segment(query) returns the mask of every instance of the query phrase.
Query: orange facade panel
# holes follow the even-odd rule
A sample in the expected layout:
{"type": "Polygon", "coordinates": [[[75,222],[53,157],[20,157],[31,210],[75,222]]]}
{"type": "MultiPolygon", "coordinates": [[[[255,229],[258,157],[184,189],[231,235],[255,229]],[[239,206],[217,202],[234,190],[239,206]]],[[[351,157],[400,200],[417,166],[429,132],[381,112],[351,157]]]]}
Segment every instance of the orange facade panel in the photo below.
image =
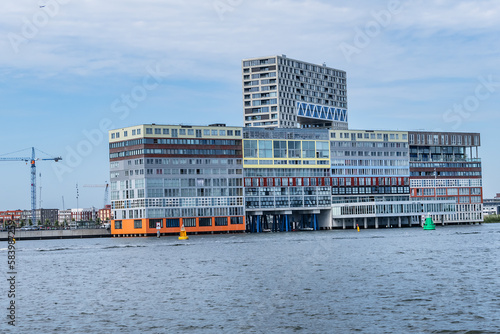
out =
{"type": "Polygon", "coordinates": [[[245,221],[245,217],[231,217],[216,217],[194,218],[174,218],[140,219],[133,219],[111,220],[111,235],[142,235],[147,234],[152,235],[157,233],[157,223],[160,227],[160,233],[169,234],[179,234],[181,229],[181,224],[184,224],[186,232],[191,234],[196,233],[209,233],[214,232],[218,233],[229,232],[244,232],[246,228],[245,221]],[[231,223],[231,218],[238,218],[238,224],[231,223]],[[196,226],[191,226],[194,222],[196,226]]]}

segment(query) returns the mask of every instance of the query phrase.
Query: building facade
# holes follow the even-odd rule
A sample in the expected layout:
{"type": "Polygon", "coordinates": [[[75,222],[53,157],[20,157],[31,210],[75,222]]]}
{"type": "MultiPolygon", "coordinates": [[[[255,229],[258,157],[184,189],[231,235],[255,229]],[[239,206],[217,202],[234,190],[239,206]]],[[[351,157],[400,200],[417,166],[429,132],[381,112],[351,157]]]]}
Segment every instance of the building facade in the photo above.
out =
{"type": "Polygon", "coordinates": [[[112,218],[112,216],[111,205],[105,205],[105,208],[101,209],[98,210],[98,214],[97,215],[98,219],[102,222],[109,222],[112,218]]]}
{"type": "Polygon", "coordinates": [[[22,210],[9,210],[5,211],[0,211],[0,225],[2,228],[4,227],[6,222],[11,220],[15,222],[17,227],[20,224],[22,216],[22,210]]]}
{"type": "Polygon", "coordinates": [[[60,225],[65,226],[69,225],[72,220],[72,213],[71,215],[72,210],[70,209],[67,209],[63,210],[59,210],[58,213],[58,220],[60,225]]]}
{"type": "Polygon", "coordinates": [[[286,128],[303,128],[312,127],[342,129],[347,129],[348,119],[347,108],[347,93],[346,72],[333,68],[288,58],[284,55],[246,59],[242,60],[242,73],[244,116],[245,127],[286,128]]]}
{"type": "Polygon", "coordinates": [[[268,231],[287,231],[301,229],[319,229],[320,225],[329,224],[331,206],[330,177],[330,155],[329,132],[325,129],[271,129],[243,128],[243,158],[244,163],[245,207],[249,231],[255,232],[268,231]]]}
{"type": "Polygon", "coordinates": [[[57,220],[58,222],[58,209],[36,209],[35,214],[35,221],[31,223],[32,217],[32,210],[23,210],[22,212],[21,219],[23,220],[25,225],[43,225],[48,223],[50,225],[54,225],[57,220]]]}
{"type": "Polygon", "coordinates": [[[77,208],[71,209],[71,221],[77,221],[75,222],[84,221],[94,221],[96,220],[98,216],[97,215],[98,211],[95,207],[91,207],[89,208],[77,208]]]}
{"type": "Polygon", "coordinates": [[[483,213],[485,216],[488,215],[496,215],[500,214],[500,193],[497,193],[495,197],[491,199],[483,199],[483,213]]]}
{"type": "Polygon", "coordinates": [[[117,235],[139,235],[156,233],[156,223],[160,223],[160,233],[177,233],[183,224],[189,232],[215,232],[316,230],[320,229],[398,226],[419,226],[424,216],[431,215],[437,223],[446,224],[472,223],[482,221],[482,200],[481,171],[477,148],[480,144],[479,134],[440,133],[437,142],[434,134],[398,131],[351,130],[262,128],[254,127],[242,128],[219,125],[205,126],[182,126],[149,124],[110,131],[110,152],[112,212],[112,234],[117,235]]]}
{"type": "Polygon", "coordinates": [[[410,163],[412,198],[421,202],[434,201],[451,201],[455,203],[455,209],[453,213],[446,214],[445,220],[450,223],[473,222],[483,222],[482,165],[479,157],[480,133],[428,132],[422,131],[420,132],[409,132],[410,163]]]}
{"type": "Polygon", "coordinates": [[[190,233],[240,232],[245,230],[243,193],[242,139],[242,129],[237,127],[228,127],[217,124],[209,126],[182,126],[149,124],[114,130],[109,132],[112,213],[113,219],[111,226],[112,233],[119,235],[140,235],[156,233],[158,225],[161,233],[179,233],[182,224],[190,233]]]}

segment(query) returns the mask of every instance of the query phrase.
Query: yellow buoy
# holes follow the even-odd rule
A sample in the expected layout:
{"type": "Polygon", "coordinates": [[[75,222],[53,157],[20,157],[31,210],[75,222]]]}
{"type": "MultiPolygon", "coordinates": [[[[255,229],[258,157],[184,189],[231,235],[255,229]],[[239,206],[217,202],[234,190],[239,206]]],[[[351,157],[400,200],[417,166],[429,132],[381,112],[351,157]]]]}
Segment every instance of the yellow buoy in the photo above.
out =
{"type": "Polygon", "coordinates": [[[178,240],[187,240],[190,238],[187,235],[187,234],[183,225],[183,223],[181,224],[180,237],[179,235],[178,240]]]}
{"type": "Polygon", "coordinates": [[[356,224],[357,228],[357,232],[360,232],[359,226],[360,225],[356,224]]]}

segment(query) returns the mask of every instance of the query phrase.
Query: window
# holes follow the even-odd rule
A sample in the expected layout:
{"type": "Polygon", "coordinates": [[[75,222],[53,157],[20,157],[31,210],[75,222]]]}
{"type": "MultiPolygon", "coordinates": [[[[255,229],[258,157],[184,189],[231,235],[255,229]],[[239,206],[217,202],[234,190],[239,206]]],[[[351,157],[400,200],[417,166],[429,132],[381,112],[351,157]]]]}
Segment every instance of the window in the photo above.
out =
{"type": "Polygon", "coordinates": [[[329,158],[329,142],[316,142],[316,158],[329,158]]]}
{"type": "Polygon", "coordinates": [[[134,229],[141,229],[142,227],[142,220],[134,220],[134,229]]]}
{"type": "Polygon", "coordinates": [[[116,220],[115,223],[115,229],[122,229],[122,221],[120,220],[116,220]]]}
{"type": "Polygon", "coordinates": [[[186,227],[196,227],[196,218],[183,218],[183,225],[186,227]]]}
{"type": "Polygon", "coordinates": [[[257,158],[257,140],[245,140],[244,143],[244,157],[249,158],[257,158]]]}
{"type": "Polygon", "coordinates": [[[179,135],[186,135],[186,129],[179,129],[179,135]]]}
{"type": "Polygon", "coordinates": [[[481,188],[471,188],[471,195],[480,195],[481,193],[481,188]]]}
{"type": "Polygon", "coordinates": [[[124,137],[127,137],[128,135],[128,131],[124,131],[124,137]]]}
{"type": "Polygon", "coordinates": [[[132,136],[136,135],[136,130],[134,130],[136,129],[132,130],[132,136]]]}
{"type": "Polygon", "coordinates": [[[469,197],[467,196],[460,196],[459,199],[459,203],[469,203],[469,197]]]}
{"type": "Polygon", "coordinates": [[[275,141],[273,142],[274,150],[274,158],[285,158],[287,157],[286,152],[286,141],[275,141]]]}
{"type": "Polygon", "coordinates": [[[163,130],[163,134],[165,135],[169,135],[169,129],[165,128],[163,130]]]}
{"type": "Polygon", "coordinates": [[[313,141],[304,141],[302,144],[302,157],[305,158],[314,158],[316,157],[315,150],[315,142],[313,141]]]}
{"type": "Polygon", "coordinates": [[[231,217],[230,220],[231,225],[242,224],[243,224],[243,217],[231,217]]]}
{"type": "Polygon", "coordinates": [[[202,226],[212,226],[212,219],[210,218],[199,218],[199,224],[200,228],[202,226]]]}
{"type": "Polygon", "coordinates": [[[471,198],[471,202],[474,203],[481,203],[481,197],[479,196],[472,196],[471,198]]]}
{"type": "Polygon", "coordinates": [[[166,226],[167,228],[174,227],[179,227],[180,225],[180,219],[178,218],[174,219],[166,219],[166,226]]]}
{"type": "Polygon", "coordinates": [[[152,128],[146,128],[146,134],[152,134],[153,132],[152,128]]]}
{"type": "Polygon", "coordinates": [[[154,131],[155,135],[160,135],[161,133],[161,129],[159,128],[155,128],[154,131]]]}
{"type": "Polygon", "coordinates": [[[215,220],[215,226],[227,226],[228,224],[228,218],[226,217],[216,217],[215,220]]]}
{"type": "Polygon", "coordinates": [[[272,158],[272,141],[270,140],[260,140],[259,143],[259,158],[272,158]]]}
{"type": "Polygon", "coordinates": [[[160,223],[160,227],[163,228],[163,219],[150,219],[149,222],[149,228],[157,229],[156,228],[156,223],[160,223]]]}
{"type": "Polygon", "coordinates": [[[288,144],[288,157],[291,158],[300,158],[301,156],[301,142],[299,141],[289,141],[288,144]]]}

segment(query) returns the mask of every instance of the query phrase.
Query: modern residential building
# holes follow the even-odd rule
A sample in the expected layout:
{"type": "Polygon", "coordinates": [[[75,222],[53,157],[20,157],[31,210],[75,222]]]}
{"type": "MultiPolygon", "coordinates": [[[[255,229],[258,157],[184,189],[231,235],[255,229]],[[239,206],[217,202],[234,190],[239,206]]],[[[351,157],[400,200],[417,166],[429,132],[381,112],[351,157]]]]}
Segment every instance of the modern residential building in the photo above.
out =
{"type": "Polygon", "coordinates": [[[446,214],[445,221],[449,223],[478,222],[483,221],[483,204],[481,159],[479,157],[480,133],[431,132],[409,132],[411,186],[412,198],[423,203],[429,201],[451,201],[456,204],[454,212],[446,214]]]}
{"type": "Polygon", "coordinates": [[[92,207],[88,208],[76,208],[71,209],[71,221],[77,221],[75,222],[84,221],[95,221],[97,217],[97,213],[98,211],[95,207],[92,207]]]}
{"type": "Polygon", "coordinates": [[[419,226],[423,216],[431,215],[437,223],[446,224],[474,223],[482,221],[482,203],[481,170],[476,148],[480,145],[479,134],[440,133],[436,142],[434,134],[398,131],[391,131],[261,128],[256,127],[196,126],[162,125],[148,124],[110,131],[110,153],[112,213],[114,217],[111,230],[114,235],[144,235],[156,233],[156,223],[160,224],[160,233],[177,233],[182,223],[189,232],[283,231],[365,227],[419,226]]]}
{"type": "Polygon", "coordinates": [[[111,205],[105,205],[105,208],[101,209],[98,210],[97,218],[98,217],[100,221],[101,222],[109,222],[112,218],[111,205]]]}
{"type": "Polygon", "coordinates": [[[156,226],[164,233],[177,233],[183,224],[189,232],[271,231],[310,230],[354,227],[409,226],[422,224],[422,218],[430,214],[438,224],[482,222],[481,163],[478,154],[480,139],[478,133],[455,133],[348,130],[348,115],[346,71],[279,56],[248,58],[242,61],[242,74],[244,127],[227,127],[221,123],[208,126],[192,126],[147,124],[109,131],[112,202],[112,234],[117,235],[144,235],[156,233],[156,226]]]}
{"type": "Polygon", "coordinates": [[[114,235],[135,235],[156,234],[158,225],[161,233],[178,233],[182,224],[190,232],[199,233],[228,232],[238,232],[245,231],[243,191],[242,143],[242,129],[238,127],[228,127],[218,124],[207,126],[189,126],[148,124],[109,131],[112,224],[110,229],[114,235]]]}
{"type": "Polygon", "coordinates": [[[325,129],[279,129],[243,128],[243,147],[245,202],[248,230],[253,232],[270,231],[287,231],[301,229],[317,229],[321,226],[329,225],[331,220],[331,191],[329,131],[325,129]]]}
{"type": "Polygon", "coordinates": [[[22,210],[8,210],[6,211],[0,211],[0,226],[4,227],[4,225],[7,221],[12,220],[16,223],[17,226],[19,226],[21,219],[22,214],[22,210]]]}
{"type": "Polygon", "coordinates": [[[43,225],[47,223],[51,225],[55,224],[56,221],[58,221],[58,209],[36,209],[35,214],[35,221],[31,223],[32,217],[32,210],[23,210],[21,217],[21,220],[23,220],[25,225],[43,225]]]}
{"type": "Polygon", "coordinates": [[[58,221],[60,225],[64,225],[65,226],[69,225],[72,220],[72,216],[71,214],[72,210],[70,209],[66,209],[64,210],[59,210],[58,213],[58,221]]]}
{"type": "Polygon", "coordinates": [[[500,214],[500,193],[497,193],[495,197],[491,199],[483,199],[483,214],[486,215],[496,215],[500,214]]]}
{"type": "Polygon", "coordinates": [[[348,116],[346,72],[326,66],[326,64],[319,65],[288,58],[284,55],[279,56],[251,58],[242,60],[242,71],[244,122],[244,127],[287,128],[302,128],[313,127],[339,129],[347,129],[348,121],[348,116]]]}

